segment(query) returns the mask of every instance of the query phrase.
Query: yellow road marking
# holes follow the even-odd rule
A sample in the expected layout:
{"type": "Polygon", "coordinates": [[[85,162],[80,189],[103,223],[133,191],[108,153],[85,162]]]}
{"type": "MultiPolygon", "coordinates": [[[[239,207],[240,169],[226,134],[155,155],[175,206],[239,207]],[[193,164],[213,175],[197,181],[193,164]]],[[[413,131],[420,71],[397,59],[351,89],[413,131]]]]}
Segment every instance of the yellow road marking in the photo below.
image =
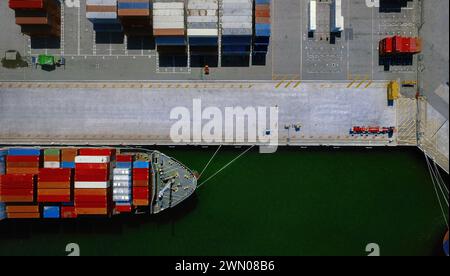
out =
{"type": "Polygon", "coordinates": [[[369,76],[367,74],[364,79],[355,87],[358,88],[364,83],[364,82],[368,80],[369,76]]]}
{"type": "Polygon", "coordinates": [[[285,80],[284,79],[280,81],[275,87],[277,89],[283,84],[285,80]]]}
{"type": "Polygon", "coordinates": [[[372,82],[373,83],[372,79],[371,81],[369,81],[365,87],[365,89],[366,89],[371,86],[372,82]]]}
{"type": "Polygon", "coordinates": [[[286,83],[285,88],[288,88],[291,84],[293,81],[292,80],[286,83]]]}
{"type": "Polygon", "coordinates": [[[359,76],[355,76],[355,77],[351,83],[347,86],[347,88],[351,88],[353,85],[354,84],[359,80],[359,76]]]}
{"type": "Polygon", "coordinates": [[[299,85],[300,87],[301,81],[298,81],[294,86],[294,88],[297,88],[299,85]]]}

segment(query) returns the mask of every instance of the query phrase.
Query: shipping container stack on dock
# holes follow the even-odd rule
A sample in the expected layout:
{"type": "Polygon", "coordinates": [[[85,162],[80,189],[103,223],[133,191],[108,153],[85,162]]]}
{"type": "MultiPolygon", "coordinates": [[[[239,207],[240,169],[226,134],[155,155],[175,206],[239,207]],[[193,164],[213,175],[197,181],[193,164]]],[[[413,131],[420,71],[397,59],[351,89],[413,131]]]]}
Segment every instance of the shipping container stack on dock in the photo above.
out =
{"type": "Polygon", "coordinates": [[[122,33],[123,29],[121,24],[118,18],[117,11],[117,0],[86,0],[86,15],[87,19],[93,23],[93,28],[96,33],[122,33]]]}
{"type": "Polygon", "coordinates": [[[204,65],[210,65],[217,64],[218,54],[218,48],[219,28],[218,24],[219,20],[218,14],[219,8],[219,4],[218,0],[189,0],[187,6],[187,33],[190,49],[191,58],[197,59],[204,65]]]}
{"type": "Polygon", "coordinates": [[[115,204],[115,211],[119,213],[130,213],[132,210],[132,165],[133,157],[130,155],[116,155],[116,167],[113,171],[113,200],[115,204]]]}
{"type": "Polygon", "coordinates": [[[222,9],[220,18],[222,30],[221,29],[222,35],[221,41],[222,45],[222,64],[224,58],[231,57],[242,57],[246,58],[250,56],[253,32],[253,0],[222,0],[222,9]]]}
{"type": "Polygon", "coordinates": [[[253,44],[253,49],[252,53],[254,59],[265,59],[268,51],[269,47],[271,32],[271,0],[256,0],[255,11],[255,28],[253,44]]]}
{"type": "Polygon", "coordinates": [[[75,182],[74,186],[75,202],[75,207],[77,215],[109,215],[111,210],[110,163],[112,159],[115,155],[115,151],[111,149],[79,149],[79,155],[75,159],[75,182]]]}
{"type": "Polygon", "coordinates": [[[155,0],[153,6],[153,32],[158,53],[161,59],[162,56],[173,58],[173,63],[175,63],[175,57],[180,56],[184,57],[187,53],[186,40],[185,15],[185,6],[183,0],[173,1],[155,0]]]}
{"type": "Polygon", "coordinates": [[[61,10],[60,1],[56,0],[9,0],[9,7],[15,11],[15,23],[21,26],[21,32],[32,37],[54,37],[59,38],[61,35],[61,10]]]}
{"type": "Polygon", "coordinates": [[[118,0],[118,9],[117,11],[124,30],[124,33],[128,36],[141,36],[139,37],[145,36],[149,37],[153,35],[152,18],[152,11],[153,5],[151,0],[118,0]]]}
{"type": "Polygon", "coordinates": [[[151,185],[151,169],[150,162],[146,161],[135,161],[133,164],[133,205],[137,207],[142,207],[149,206],[150,202],[151,193],[150,189],[151,185]]]}
{"type": "MultiPolygon", "coordinates": [[[[6,163],[5,165],[6,160],[7,150],[3,149],[0,149],[0,177],[6,174],[6,163]]],[[[6,211],[5,204],[2,202],[0,202],[0,221],[6,218],[6,211]]],[[[1,185],[0,188],[1,190],[1,185]]]]}

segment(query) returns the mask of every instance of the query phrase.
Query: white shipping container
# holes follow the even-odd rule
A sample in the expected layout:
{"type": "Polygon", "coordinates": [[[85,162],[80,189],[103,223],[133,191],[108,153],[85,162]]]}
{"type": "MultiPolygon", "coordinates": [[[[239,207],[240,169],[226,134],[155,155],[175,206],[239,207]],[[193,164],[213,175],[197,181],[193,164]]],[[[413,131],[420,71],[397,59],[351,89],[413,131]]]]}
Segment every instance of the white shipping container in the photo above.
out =
{"type": "Polygon", "coordinates": [[[75,163],[109,163],[110,161],[110,157],[108,156],[76,156],[75,159],[75,163]]]}
{"type": "Polygon", "coordinates": [[[159,2],[155,1],[153,4],[153,8],[154,10],[167,9],[184,9],[184,2],[159,2]]]}
{"type": "Polygon", "coordinates": [[[131,181],[114,181],[113,183],[113,187],[116,188],[121,188],[132,187],[132,185],[131,181]]]}
{"type": "Polygon", "coordinates": [[[183,29],[185,28],[184,21],[182,22],[157,22],[159,23],[154,22],[154,29],[183,29]]]}
{"type": "Polygon", "coordinates": [[[119,201],[129,201],[131,200],[131,196],[129,195],[113,195],[113,200],[114,202],[119,201]]]}
{"type": "Polygon", "coordinates": [[[58,162],[44,162],[44,168],[60,168],[60,163],[58,162]]]}
{"type": "Polygon", "coordinates": [[[218,36],[218,30],[216,29],[188,29],[187,34],[189,36],[218,36]]]}
{"type": "Polygon", "coordinates": [[[75,183],[74,187],[77,189],[106,189],[110,187],[110,182],[75,182],[75,183]]]}
{"type": "Polygon", "coordinates": [[[116,181],[127,181],[131,180],[131,176],[129,175],[113,175],[113,180],[116,181]]]}
{"type": "Polygon", "coordinates": [[[130,175],[131,173],[131,169],[116,168],[113,170],[113,174],[116,175],[130,175]]]}
{"type": "Polygon", "coordinates": [[[113,189],[113,194],[116,195],[131,195],[131,188],[117,188],[113,189]]]}

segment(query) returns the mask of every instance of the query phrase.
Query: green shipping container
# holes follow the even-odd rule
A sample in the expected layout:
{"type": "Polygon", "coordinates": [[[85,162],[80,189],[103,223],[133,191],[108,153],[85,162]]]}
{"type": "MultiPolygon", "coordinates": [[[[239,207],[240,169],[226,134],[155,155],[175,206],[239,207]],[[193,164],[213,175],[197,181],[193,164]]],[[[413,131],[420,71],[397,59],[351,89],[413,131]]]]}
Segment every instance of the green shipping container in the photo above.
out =
{"type": "Polygon", "coordinates": [[[58,149],[45,149],[44,151],[44,155],[48,156],[50,155],[55,156],[59,156],[60,154],[60,150],[58,149]]]}

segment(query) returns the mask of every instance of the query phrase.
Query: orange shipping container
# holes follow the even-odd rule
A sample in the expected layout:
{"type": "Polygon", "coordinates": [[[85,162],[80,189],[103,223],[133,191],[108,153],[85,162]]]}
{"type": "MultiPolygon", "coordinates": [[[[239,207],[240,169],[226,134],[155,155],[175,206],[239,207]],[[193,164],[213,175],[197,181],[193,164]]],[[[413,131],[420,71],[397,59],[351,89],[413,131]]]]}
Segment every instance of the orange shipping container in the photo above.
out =
{"type": "Polygon", "coordinates": [[[117,13],[118,13],[118,16],[142,16],[149,17],[151,14],[149,9],[119,9],[117,13]]]}
{"type": "Polygon", "coordinates": [[[49,21],[47,17],[16,17],[16,24],[21,25],[30,25],[28,24],[35,25],[44,25],[49,24],[49,21]]]}
{"type": "Polygon", "coordinates": [[[13,219],[36,219],[40,218],[40,213],[7,213],[7,217],[13,219]]]}
{"type": "Polygon", "coordinates": [[[183,29],[154,29],[153,32],[154,36],[184,36],[185,32],[185,30],[183,29]]]}
{"type": "Polygon", "coordinates": [[[136,206],[148,206],[149,204],[149,200],[145,199],[146,200],[142,199],[134,199],[133,201],[133,205],[136,206]]]}
{"type": "Polygon", "coordinates": [[[38,213],[39,211],[39,206],[33,206],[29,205],[27,206],[7,206],[6,208],[6,212],[11,213],[38,213]]]}
{"type": "Polygon", "coordinates": [[[110,6],[92,5],[87,5],[86,8],[86,12],[111,12],[115,13],[117,11],[117,7],[115,6],[110,6]]]}
{"type": "Polygon", "coordinates": [[[53,155],[46,155],[48,156],[44,156],[44,162],[60,162],[60,160],[59,156],[53,155]]]}
{"type": "Polygon", "coordinates": [[[38,167],[36,168],[7,168],[7,174],[37,174],[39,173],[39,169],[38,167]]]}
{"type": "Polygon", "coordinates": [[[0,202],[9,203],[26,203],[33,202],[34,200],[33,195],[21,196],[14,196],[10,195],[6,196],[4,195],[0,195],[0,202]]]}
{"type": "Polygon", "coordinates": [[[75,158],[78,154],[78,149],[74,148],[69,148],[65,149],[62,149],[62,156],[61,161],[64,162],[74,162],[75,158]]]}
{"type": "Polygon", "coordinates": [[[70,186],[70,182],[38,182],[38,189],[69,189],[71,185],[70,186]]]}
{"type": "Polygon", "coordinates": [[[7,168],[30,168],[39,167],[39,163],[37,162],[7,162],[7,168]]]}
{"type": "Polygon", "coordinates": [[[75,210],[78,215],[107,215],[108,213],[108,209],[106,208],[78,208],[78,206],[75,210]]]}

